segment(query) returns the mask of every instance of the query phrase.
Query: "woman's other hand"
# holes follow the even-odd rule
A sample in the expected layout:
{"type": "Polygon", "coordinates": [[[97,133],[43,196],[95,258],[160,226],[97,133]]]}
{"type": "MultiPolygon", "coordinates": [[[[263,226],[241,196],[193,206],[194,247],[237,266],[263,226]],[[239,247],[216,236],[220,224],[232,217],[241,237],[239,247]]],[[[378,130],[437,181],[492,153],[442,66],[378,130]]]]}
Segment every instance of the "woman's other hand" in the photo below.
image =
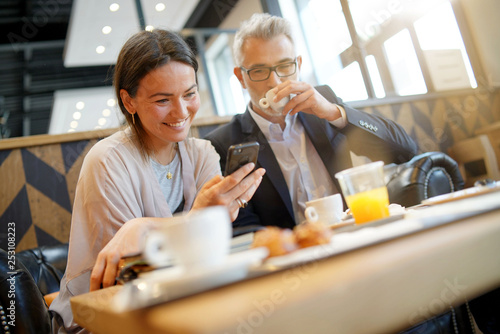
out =
{"type": "Polygon", "coordinates": [[[118,272],[118,265],[121,258],[128,255],[139,253],[142,249],[148,231],[154,227],[154,219],[144,218],[135,218],[125,223],[99,253],[91,274],[90,285],[90,291],[98,290],[102,287],[105,288],[114,285],[118,272]]]}

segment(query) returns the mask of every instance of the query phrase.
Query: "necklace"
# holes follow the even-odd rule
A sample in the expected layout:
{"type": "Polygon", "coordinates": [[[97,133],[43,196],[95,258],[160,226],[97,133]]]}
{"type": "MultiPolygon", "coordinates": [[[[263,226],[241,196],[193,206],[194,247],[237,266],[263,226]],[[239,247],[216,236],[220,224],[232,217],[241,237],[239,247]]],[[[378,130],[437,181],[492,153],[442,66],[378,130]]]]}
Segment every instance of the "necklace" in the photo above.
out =
{"type": "MultiPolygon", "coordinates": [[[[178,143],[175,143],[174,145],[173,152],[173,156],[172,158],[166,167],[167,168],[166,179],[170,180],[172,179],[174,175],[173,174],[170,170],[172,165],[174,165],[174,161],[177,154],[178,143]]],[[[155,152],[153,150],[153,154],[156,160],[160,166],[164,167],[156,156],[155,152]]]]}
{"type": "Polygon", "coordinates": [[[169,164],[168,169],[166,176],[166,178],[170,180],[171,178],[172,180],[173,175],[170,171],[170,165],[172,164],[169,164]]]}

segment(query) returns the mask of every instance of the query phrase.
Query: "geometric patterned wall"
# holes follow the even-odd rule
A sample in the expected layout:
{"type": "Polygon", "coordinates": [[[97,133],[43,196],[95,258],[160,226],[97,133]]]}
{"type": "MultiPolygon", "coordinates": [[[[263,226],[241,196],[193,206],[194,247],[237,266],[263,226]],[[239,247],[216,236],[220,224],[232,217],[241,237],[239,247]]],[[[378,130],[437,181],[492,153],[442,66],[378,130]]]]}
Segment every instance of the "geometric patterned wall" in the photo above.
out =
{"type": "Polygon", "coordinates": [[[10,150],[0,151],[0,248],[7,249],[7,228],[9,222],[15,223],[16,251],[32,248],[43,245],[53,245],[68,242],[70,226],[72,206],[76,184],[84,156],[97,140],[93,139],[66,143],[37,146],[10,150]]]}
{"type": "Polygon", "coordinates": [[[393,120],[402,125],[411,137],[418,143],[420,152],[439,151],[447,153],[449,148],[456,142],[475,136],[475,132],[481,128],[500,121],[500,90],[482,92],[478,89],[474,94],[424,100],[397,104],[363,108],[367,112],[382,115],[393,120]]]}
{"type": "MultiPolygon", "coordinates": [[[[44,245],[52,245],[68,242],[69,236],[72,206],[77,179],[84,157],[98,139],[86,139],[78,141],[7,150],[0,150],[0,248],[7,249],[7,227],[9,222],[14,222],[16,227],[16,250],[19,251],[44,245]]],[[[500,121],[500,91],[479,91],[473,94],[379,106],[360,108],[368,112],[384,116],[401,124],[419,146],[420,152],[437,151],[446,152],[455,142],[474,136],[477,129],[500,121]]],[[[193,134],[202,134],[206,132],[204,127],[193,127],[193,134]]]]}

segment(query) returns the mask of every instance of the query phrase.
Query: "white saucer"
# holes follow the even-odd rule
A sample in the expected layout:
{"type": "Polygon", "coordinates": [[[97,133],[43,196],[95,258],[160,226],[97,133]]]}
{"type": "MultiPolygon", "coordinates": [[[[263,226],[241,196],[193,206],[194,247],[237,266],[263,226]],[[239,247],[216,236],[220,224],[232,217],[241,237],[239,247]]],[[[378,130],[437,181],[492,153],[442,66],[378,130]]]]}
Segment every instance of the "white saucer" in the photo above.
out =
{"type": "Polygon", "coordinates": [[[139,278],[125,284],[121,290],[115,295],[114,305],[117,310],[121,312],[154,305],[197,293],[244,279],[247,275],[250,267],[260,265],[269,252],[266,248],[258,248],[231,254],[223,264],[214,267],[195,269],[191,271],[187,271],[180,267],[172,267],[153,271],[142,274],[139,278]]]}

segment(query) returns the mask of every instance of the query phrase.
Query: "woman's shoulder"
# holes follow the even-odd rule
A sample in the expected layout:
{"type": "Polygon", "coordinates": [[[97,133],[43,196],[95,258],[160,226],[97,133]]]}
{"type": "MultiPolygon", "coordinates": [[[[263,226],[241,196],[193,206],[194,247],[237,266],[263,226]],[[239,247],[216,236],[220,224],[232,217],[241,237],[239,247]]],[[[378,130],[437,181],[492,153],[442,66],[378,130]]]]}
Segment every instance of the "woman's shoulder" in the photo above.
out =
{"type": "Polygon", "coordinates": [[[140,155],[133,140],[129,131],[125,130],[118,130],[117,132],[101,140],[94,145],[88,153],[85,159],[89,160],[105,162],[118,157],[128,157],[136,159],[140,155]]]}

